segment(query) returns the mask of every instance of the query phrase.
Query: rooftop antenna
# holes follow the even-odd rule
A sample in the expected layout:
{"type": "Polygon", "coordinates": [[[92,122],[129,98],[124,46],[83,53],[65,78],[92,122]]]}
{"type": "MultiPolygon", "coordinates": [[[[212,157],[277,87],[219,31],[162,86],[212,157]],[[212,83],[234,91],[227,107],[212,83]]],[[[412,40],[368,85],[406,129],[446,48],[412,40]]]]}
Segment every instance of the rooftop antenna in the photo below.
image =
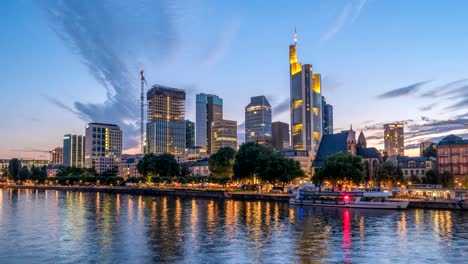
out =
{"type": "Polygon", "coordinates": [[[296,46],[297,43],[297,36],[296,27],[295,25],[294,36],[294,42],[296,46]]]}
{"type": "Polygon", "coordinates": [[[144,71],[143,68],[140,72],[141,82],[141,98],[140,96],[141,102],[141,118],[140,122],[141,142],[141,152],[144,156],[145,152],[145,148],[144,131],[144,86],[147,85],[146,80],[144,76],[144,71]]]}

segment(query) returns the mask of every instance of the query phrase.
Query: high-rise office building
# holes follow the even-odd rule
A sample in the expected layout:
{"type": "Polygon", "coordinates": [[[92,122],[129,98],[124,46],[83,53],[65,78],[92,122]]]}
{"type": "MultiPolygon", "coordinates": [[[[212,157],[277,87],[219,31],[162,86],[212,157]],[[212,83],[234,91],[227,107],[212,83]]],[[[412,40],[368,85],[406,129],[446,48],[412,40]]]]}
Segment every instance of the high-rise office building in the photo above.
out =
{"type": "Polygon", "coordinates": [[[196,147],[195,146],[195,123],[190,121],[191,120],[186,120],[186,147],[187,149],[196,147]]]}
{"type": "Polygon", "coordinates": [[[261,144],[271,144],[272,132],[271,122],[272,116],[272,110],[271,106],[265,96],[257,96],[251,97],[251,101],[245,108],[245,142],[252,141],[257,142],[261,144]]]}
{"type": "Polygon", "coordinates": [[[322,127],[323,131],[323,135],[329,134],[333,134],[333,106],[329,104],[326,103],[325,97],[322,96],[322,103],[323,111],[322,109],[323,117],[323,123],[322,127]]]}
{"type": "Polygon", "coordinates": [[[91,123],[86,126],[85,160],[86,168],[93,168],[100,174],[105,173],[103,172],[114,170],[117,172],[121,161],[122,151],[122,131],[119,126],[113,124],[91,123]]]}
{"type": "Polygon", "coordinates": [[[229,120],[219,120],[213,123],[212,130],[212,144],[211,153],[213,154],[217,152],[220,148],[225,147],[230,147],[237,151],[237,122],[229,120]]]}
{"type": "Polygon", "coordinates": [[[52,165],[59,165],[63,164],[63,148],[61,147],[56,147],[53,151],[52,149],[51,156],[52,156],[51,159],[52,165]]]}
{"type": "Polygon", "coordinates": [[[215,95],[202,93],[196,95],[196,146],[207,150],[208,153],[211,154],[212,144],[212,127],[215,122],[223,119],[223,100],[219,97],[215,95]]]}
{"type": "Polygon", "coordinates": [[[323,117],[321,89],[321,75],[313,73],[312,65],[308,64],[303,65],[298,61],[296,52],[297,44],[297,38],[295,33],[294,44],[289,46],[290,78],[290,98],[291,102],[290,111],[291,117],[292,143],[292,147],[297,150],[310,150],[316,152],[319,146],[322,135],[322,121],[323,117]]]}
{"type": "Polygon", "coordinates": [[[147,135],[147,150],[149,153],[158,154],[169,153],[175,155],[180,155],[184,153],[186,146],[186,132],[185,109],[185,91],[160,85],[155,85],[147,92],[148,110],[147,135]]]}
{"type": "Polygon", "coordinates": [[[277,121],[272,123],[272,140],[273,148],[276,150],[283,150],[289,148],[290,144],[289,124],[282,122],[277,121]]]}
{"type": "Polygon", "coordinates": [[[388,155],[389,156],[397,155],[404,156],[404,125],[402,124],[395,123],[391,124],[385,124],[384,127],[384,150],[388,155]]]}
{"type": "Polygon", "coordinates": [[[85,137],[81,135],[74,135],[68,134],[64,136],[63,147],[63,165],[65,166],[76,167],[81,168],[85,166],[84,156],[85,150],[85,137]]]}

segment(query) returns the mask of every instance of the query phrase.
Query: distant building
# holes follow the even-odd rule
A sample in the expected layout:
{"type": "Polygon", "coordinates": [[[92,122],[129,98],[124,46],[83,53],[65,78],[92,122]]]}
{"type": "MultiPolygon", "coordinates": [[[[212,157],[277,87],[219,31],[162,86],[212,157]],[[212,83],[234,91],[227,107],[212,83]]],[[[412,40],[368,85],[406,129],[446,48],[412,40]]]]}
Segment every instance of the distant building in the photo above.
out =
{"type": "Polygon", "coordinates": [[[211,153],[213,154],[217,152],[220,148],[225,147],[230,147],[237,151],[237,122],[229,120],[219,120],[214,123],[212,129],[212,146],[211,153]]]}
{"type": "Polygon", "coordinates": [[[350,153],[353,155],[357,155],[362,157],[367,169],[366,176],[366,180],[369,181],[375,177],[376,170],[383,163],[382,157],[378,150],[374,148],[367,148],[367,145],[365,137],[362,130],[356,142],[356,133],[351,129],[340,133],[325,135],[323,137],[318,151],[312,166],[315,169],[321,167],[326,159],[330,156],[340,152],[345,153],[350,153]]]}
{"type": "Polygon", "coordinates": [[[183,156],[179,158],[180,162],[192,162],[199,161],[204,159],[208,159],[210,156],[205,149],[198,147],[194,148],[189,148],[185,150],[184,155],[181,155],[183,156]]]}
{"type": "Polygon", "coordinates": [[[311,167],[314,156],[314,155],[313,151],[300,150],[286,149],[288,150],[283,150],[279,152],[285,157],[296,161],[300,163],[301,170],[305,173],[305,174],[304,178],[300,179],[298,183],[306,182],[310,181],[310,178],[312,175],[311,167]]]}
{"type": "Polygon", "coordinates": [[[148,109],[147,138],[147,153],[159,154],[168,153],[175,155],[182,155],[186,147],[186,132],[185,109],[185,91],[178,89],[158,85],[154,85],[147,93],[148,109]]]}
{"type": "Polygon", "coordinates": [[[40,167],[47,166],[50,164],[50,160],[45,160],[27,159],[21,159],[20,158],[21,166],[25,166],[29,169],[31,169],[33,167],[40,167]]]}
{"type": "Polygon", "coordinates": [[[386,161],[392,162],[392,164],[402,170],[404,178],[408,180],[412,177],[416,177],[420,179],[425,178],[428,171],[431,170],[437,171],[437,163],[435,158],[417,157],[395,156],[390,156],[386,161]]]}
{"type": "Polygon", "coordinates": [[[322,125],[323,114],[321,88],[321,75],[313,72],[312,65],[308,64],[303,65],[298,61],[296,49],[297,47],[297,39],[295,33],[294,44],[289,46],[290,78],[290,97],[291,103],[290,107],[291,121],[291,144],[294,149],[299,150],[311,150],[317,152],[323,132],[322,125]]]}
{"type": "Polygon", "coordinates": [[[62,151],[63,157],[63,165],[66,166],[82,168],[85,166],[85,162],[84,158],[85,152],[85,136],[79,135],[74,135],[68,134],[64,136],[63,147],[62,151]]]}
{"type": "Polygon", "coordinates": [[[420,145],[420,154],[421,158],[423,156],[423,152],[427,149],[431,147],[435,147],[436,144],[434,142],[426,141],[425,142],[421,142],[420,145]]]}
{"type": "Polygon", "coordinates": [[[121,161],[119,165],[119,171],[118,175],[123,178],[126,179],[130,177],[140,177],[143,175],[140,175],[137,169],[138,164],[142,158],[142,156],[140,155],[122,155],[122,157],[121,161]]]}
{"type": "Polygon", "coordinates": [[[91,123],[86,126],[85,160],[86,168],[93,168],[100,174],[101,174],[107,171],[114,170],[118,171],[121,160],[122,152],[122,132],[119,126],[113,124],[91,123]]]}
{"type": "Polygon", "coordinates": [[[322,127],[323,131],[323,135],[329,134],[333,134],[333,106],[329,104],[326,103],[325,97],[322,96],[323,118],[323,123],[322,127]]]}
{"type": "Polygon", "coordinates": [[[212,128],[214,123],[223,119],[223,99],[222,99],[216,95],[208,94],[201,93],[196,95],[196,146],[207,150],[208,153],[211,154],[212,146],[212,140],[213,136],[212,128]]]}
{"type": "Polygon", "coordinates": [[[392,124],[385,124],[384,127],[384,150],[387,154],[389,156],[397,155],[402,156],[404,156],[404,125],[402,124],[394,123],[392,124]]]}
{"type": "Polygon", "coordinates": [[[51,160],[52,165],[56,165],[63,164],[63,148],[61,147],[57,147],[53,150],[52,151],[52,162],[51,160]]]}
{"type": "Polygon", "coordinates": [[[211,173],[209,169],[208,161],[204,160],[203,161],[187,162],[179,164],[182,166],[186,166],[189,170],[190,172],[189,176],[209,176],[211,173]]]}
{"type": "Polygon", "coordinates": [[[461,186],[464,181],[468,178],[468,140],[454,135],[449,135],[441,140],[437,145],[437,159],[438,163],[439,173],[442,173],[446,171],[453,174],[455,176],[457,183],[461,186]]]}
{"type": "Polygon", "coordinates": [[[260,144],[271,144],[272,132],[272,110],[271,106],[265,96],[257,96],[251,97],[251,101],[245,108],[245,142],[256,142],[260,144]]]}
{"type": "Polygon", "coordinates": [[[0,159],[0,175],[2,176],[6,176],[4,175],[3,175],[3,171],[6,169],[8,169],[9,163],[10,160],[6,159],[0,159]]]}
{"type": "Polygon", "coordinates": [[[283,150],[289,148],[290,144],[289,124],[282,122],[277,121],[279,122],[273,122],[272,125],[272,144],[274,149],[277,150],[283,150]]]}
{"type": "Polygon", "coordinates": [[[48,166],[46,169],[47,178],[48,177],[56,177],[58,172],[59,172],[59,167],[57,166],[48,166]]]}
{"type": "Polygon", "coordinates": [[[194,148],[195,146],[195,123],[190,121],[191,120],[186,120],[186,148],[194,148]]]}

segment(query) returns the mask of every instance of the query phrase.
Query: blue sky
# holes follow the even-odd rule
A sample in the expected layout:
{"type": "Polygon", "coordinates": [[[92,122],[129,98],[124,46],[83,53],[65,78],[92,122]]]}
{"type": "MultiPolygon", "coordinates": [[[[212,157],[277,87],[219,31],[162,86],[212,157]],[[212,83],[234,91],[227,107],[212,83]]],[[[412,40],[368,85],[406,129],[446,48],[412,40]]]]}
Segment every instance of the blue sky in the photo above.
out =
{"type": "Polygon", "coordinates": [[[0,110],[4,115],[0,127],[0,157],[46,158],[47,154],[33,150],[48,150],[61,145],[64,133],[83,134],[87,121],[118,123],[124,130],[124,146],[129,152],[138,149],[139,86],[138,71],[144,67],[149,85],[157,83],[183,89],[187,92],[186,117],[194,120],[194,94],[200,92],[215,93],[223,98],[225,118],[237,120],[240,125],[244,120],[244,108],[251,96],[266,95],[273,107],[273,119],[289,122],[289,113],[277,106],[289,99],[288,45],[292,43],[294,27],[298,27],[298,60],[313,65],[315,71],[322,74],[322,90],[328,102],[334,105],[335,130],[346,129],[352,124],[354,129],[363,129],[371,145],[382,148],[382,123],[396,121],[405,122],[407,154],[416,154],[413,145],[422,140],[436,140],[451,132],[468,138],[467,127],[459,124],[468,123],[468,20],[466,13],[468,1],[383,1],[375,0],[297,1],[293,4],[289,1],[152,1],[148,0],[110,1],[5,0],[0,3],[0,110]]]}

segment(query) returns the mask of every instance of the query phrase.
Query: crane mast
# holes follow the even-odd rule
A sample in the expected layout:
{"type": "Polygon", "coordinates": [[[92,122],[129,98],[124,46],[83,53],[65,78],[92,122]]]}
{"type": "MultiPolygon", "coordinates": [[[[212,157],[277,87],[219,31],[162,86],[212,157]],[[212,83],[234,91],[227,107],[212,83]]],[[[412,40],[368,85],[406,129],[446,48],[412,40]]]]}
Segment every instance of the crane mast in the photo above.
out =
{"type": "Polygon", "coordinates": [[[141,152],[144,156],[145,152],[145,148],[144,131],[144,86],[146,83],[146,81],[144,75],[144,71],[143,68],[140,72],[141,82],[141,98],[140,96],[141,102],[141,118],[140,123],[141,141],[141,152]]]}

